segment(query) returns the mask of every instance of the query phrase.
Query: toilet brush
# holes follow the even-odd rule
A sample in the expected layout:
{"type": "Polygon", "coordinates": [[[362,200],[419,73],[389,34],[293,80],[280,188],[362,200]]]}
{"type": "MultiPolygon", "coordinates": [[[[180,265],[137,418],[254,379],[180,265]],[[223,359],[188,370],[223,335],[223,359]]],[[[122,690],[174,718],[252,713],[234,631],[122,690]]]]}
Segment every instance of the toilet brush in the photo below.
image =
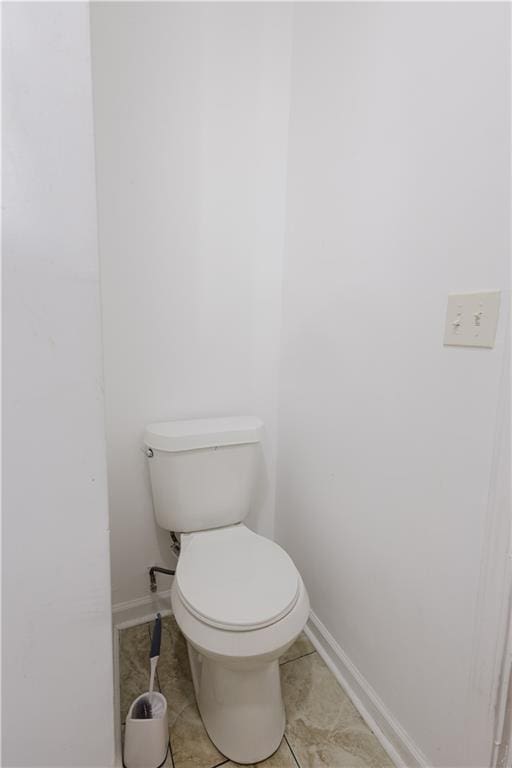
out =
{"type": "Polygon", "coordinates": [[[161,616],[158,612],[155,624],[152,640],[150,654],[150,678],[148,694],[137,700],[132,716],[135,719],[151,719],[152,715],[152,696],[153,692],[155,675],[160,653],[161,637],[161,616]]]}
{"type": "Polygon", "coordinates": [[[159,768],[164,762],[167,756],[168,740],[167,702],[162,694],[153,690],[156,670],[160,652],[161,636],[161,615],[157,614],[151,645],[150,658],[150,672],[149,691],[137,697],[131,706],[126,720],[123,762],[125,768],[159,768]]]}

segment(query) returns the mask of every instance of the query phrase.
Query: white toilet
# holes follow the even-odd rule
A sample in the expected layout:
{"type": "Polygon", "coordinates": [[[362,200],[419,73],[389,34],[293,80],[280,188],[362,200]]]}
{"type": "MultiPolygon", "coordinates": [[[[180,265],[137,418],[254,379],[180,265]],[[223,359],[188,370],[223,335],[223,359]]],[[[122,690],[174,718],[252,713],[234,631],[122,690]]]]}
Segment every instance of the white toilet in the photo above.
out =
{"type": "Polygon", "coordinates": [[[299,573],[288,554],[275,543],[249,530],[242,522],[250,508],[263,423],[257,418],[216,418],[159,423],[148,426],[145,433],[155,513],[158,524],[167,530],[181,533],[181,549],[171,593],[174,616],[186,639],[198,707],[208,734],[221,753],[238,763],[253,763],[265,759],[279,747],[284,732],[285,715],[281,692],[278,660],[305,627],[309,611],[308,596],[299,573]]]}

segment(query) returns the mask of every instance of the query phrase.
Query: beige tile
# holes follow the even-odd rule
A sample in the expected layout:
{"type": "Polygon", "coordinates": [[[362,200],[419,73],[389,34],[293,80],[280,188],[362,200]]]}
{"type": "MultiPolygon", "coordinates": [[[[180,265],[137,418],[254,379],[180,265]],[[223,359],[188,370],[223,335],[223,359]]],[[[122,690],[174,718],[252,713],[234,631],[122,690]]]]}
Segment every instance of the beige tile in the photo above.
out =
{"type": "MultiPolygon", "coordinates": [[[[245,764],[247,768],[259,768],[259,766],[266,768],[298,768],[289,747],[284,738],[280,746],[276,752],[267,759],[256,764],[251,765],[245,764]]],[[[225,768],[231,768],[235,766],[240,766],[241,764],[229,761],[225,764],[225,768]]]]}
{"type": "Polygon", "coordinates": [[[149,679],[149,666],[150,638],[147,624],[145,624],[121,630],[119,640],[119,651],[120,705],[121,723],[125,721],[127,713],[132,702],[136,697],[148,689],[149,679]]]}
{"type": "MultiPolygon", "coordinates": [[[[301,768],[392,768],[392,763],[331,673],[311,645],[305,635],[301,635],[281,660],[286,662],[281,668],[283,692],[287,714],[287,737],[301,768]]],[[[185,641],[173,617],[166,617],[163,621],[162,644],[158,670],[160,688],[168,700],[170,736],[175,768],[212,768],[221,764],[233,768],[238,765],[225,759],[208,737],[196,706],[185,641]]],[[[148,624],[121,631],[120,640],[121,711],[123,721],[132,699],[146,689],[148,683],[150,638],[148,624]]],[[[287,743],[283,741],[277,752],[259,765],[269,768],[296,768],[296,763],[287,743]]],[[[172,768],[172,762],[169,754],[164,768],[172,768]]]]}
{"type": "Polygon", "coordinates": [[[170,741],[175,768],[212,768],[225,761],[225,757],[219,752],[208,736],[201,719],[196,704],[192,702],[184,708],[175,719],[174,723],[170,728],[170,741]]]}
{"type": "Polygon", "coordinates": [[[280,665],[289,661],[294,660],[314,651],[314,647],[307,637],[303,631],[293,644],[280,659],[280,665]]]}
{"type": "Polygon", "coordinates": [[[286,735],[301,768],[392,768],[393,764],[330,671],[319,656],[315,653],[303,657],[281,667],[282,686],[287,716],[286,735]]]}

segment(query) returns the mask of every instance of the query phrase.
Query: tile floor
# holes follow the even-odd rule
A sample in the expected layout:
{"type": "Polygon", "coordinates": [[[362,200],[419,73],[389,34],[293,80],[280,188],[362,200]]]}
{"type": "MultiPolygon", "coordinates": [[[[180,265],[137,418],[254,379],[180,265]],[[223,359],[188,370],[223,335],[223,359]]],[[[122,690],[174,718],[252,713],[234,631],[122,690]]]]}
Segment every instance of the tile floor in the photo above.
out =
{"type": "MultiPolygon", "coordinates": [[[[281,674],[287,721],[285,736],[277,752],[259,765],[268,768],[393,768],[393,764],[332,674],[303,633],[281,660],[281,674]]],[[[173,617],[167,617],[163,619],[161,653],[157,674],[158,689],[167,697],[169,717],[170,747],[166,768],[215,768],[221,765],[232,768],[235,764],[220,754],[207,735],[196,707],[185,641],[173,617]]],[[[151,624],[144,624],[120,631],[120,695],[121,721],[123,725],[132,700],[147,689],[151,624]]]]}

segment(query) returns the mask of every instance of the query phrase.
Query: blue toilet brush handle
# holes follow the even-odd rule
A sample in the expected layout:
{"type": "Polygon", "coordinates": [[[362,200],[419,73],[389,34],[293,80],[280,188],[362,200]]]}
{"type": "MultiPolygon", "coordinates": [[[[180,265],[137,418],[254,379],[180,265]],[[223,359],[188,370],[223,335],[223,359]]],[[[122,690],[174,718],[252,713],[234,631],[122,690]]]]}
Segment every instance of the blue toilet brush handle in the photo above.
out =
{"type": "Polygon", "coordinates": [[[133,709],[132,718],[145,720],[152,719],[153,715],[151,696],[153,692],[156,669],[160,652],[161,638],[161,616],[159,612],[156,619],[152,638],[150,654],[150,677],[148,694],[139,698],[133,709]]]}
{"type": "Polygon", "coordinates": [[[150,654],[150,658],[158,657],[160,653],[161,639],[161,616],[158,612],[155,624],[152,639],[151,649],[150,654]]]}

